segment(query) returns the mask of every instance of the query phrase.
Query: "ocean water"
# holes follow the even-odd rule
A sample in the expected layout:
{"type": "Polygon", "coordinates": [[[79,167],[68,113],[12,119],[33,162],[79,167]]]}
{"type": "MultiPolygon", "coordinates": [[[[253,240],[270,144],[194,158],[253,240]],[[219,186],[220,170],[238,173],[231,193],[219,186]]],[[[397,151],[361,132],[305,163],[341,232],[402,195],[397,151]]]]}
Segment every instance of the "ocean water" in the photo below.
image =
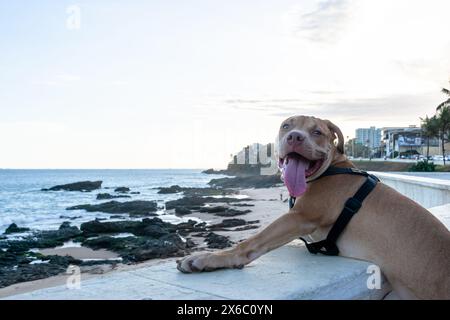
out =
{"type": "MultiPolygon", "coordinates": [[[[140,194],[130,194],[131,198],[119,198],[114,200],[120,201],[141,200],[157,200],[159,208],[158,212],[163,220],[176,223],[188,220],[189,219],[166,214],[164,208],[164,202],[182,197],[178,194],[171,194],[167,195],[157,194],[157,187],[166,187],[176,184],[186,187],[207,187],[207,182],[214,178],[224,177],[220,175],[209,175],[201,173],[201,170],[168,170],[149,169],[147,170],[0,170],[0,235],[13,222],[19,226],[39,230],[57,229],[63,221],[70,221],[73,225],[78,226],[82,223],[97,218],[110,218],[111,214],[95,212],[91,213],[81,210],[66,210],[67,207],[83,204],[96,204],[111,200],[96,200],[96,194],[105,192],[114,194],[114,188],[122,186],[130,187],[131,192],[140,192],[140,194]],[[102,188],[91,192],[41,191],[42,188],[49,188],[56,185],[65,184],[84,180],[103,181],[102,188]]],[[[129,219],[127,214],[122,217],[129,219]]]]}

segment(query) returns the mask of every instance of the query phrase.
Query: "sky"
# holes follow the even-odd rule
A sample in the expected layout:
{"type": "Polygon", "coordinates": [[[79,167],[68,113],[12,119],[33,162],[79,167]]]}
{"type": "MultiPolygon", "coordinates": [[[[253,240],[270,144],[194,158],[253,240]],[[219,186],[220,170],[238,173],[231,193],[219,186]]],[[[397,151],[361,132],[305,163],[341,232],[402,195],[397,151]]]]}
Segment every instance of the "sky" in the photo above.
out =
{"type": "Polygon", "coordinates": [[[353,137],[355,129],[361,127],[407,126],[420,123],[419,117],[434,114],[435,107],[446,98],[439,89],[449,87],[450,73],[450,0],[324,0],[274,0],[223,1],[205,0],[129,1],[105,0],[66,1],[62,0],[16,1],[0,0],[0,168],[224,168],[231,155],[247,144],[274,142],[281,120],[295,114],[310,115],[331,120],[343,130],[344,136],[353,137]]]}

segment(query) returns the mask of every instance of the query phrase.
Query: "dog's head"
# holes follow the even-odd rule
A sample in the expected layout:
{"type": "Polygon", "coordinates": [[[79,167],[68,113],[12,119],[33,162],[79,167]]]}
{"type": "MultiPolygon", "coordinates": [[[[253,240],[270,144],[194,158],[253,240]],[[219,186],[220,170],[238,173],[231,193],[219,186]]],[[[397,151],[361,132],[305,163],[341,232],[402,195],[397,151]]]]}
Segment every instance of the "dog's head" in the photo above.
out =
{"type": "Polygon", "coordinates": [[[302,194],[306,191],[306,182],[315,179],[323,173],[337,157],[342,157],[344,153],[344,140],[343,135],[340,129],[330,121],[308,116],[293,116],[282,122],[279,131],[277,144],[279,166],[282,170],[283,178],[288,189],[293,196],[298,196],[302,194]]]}

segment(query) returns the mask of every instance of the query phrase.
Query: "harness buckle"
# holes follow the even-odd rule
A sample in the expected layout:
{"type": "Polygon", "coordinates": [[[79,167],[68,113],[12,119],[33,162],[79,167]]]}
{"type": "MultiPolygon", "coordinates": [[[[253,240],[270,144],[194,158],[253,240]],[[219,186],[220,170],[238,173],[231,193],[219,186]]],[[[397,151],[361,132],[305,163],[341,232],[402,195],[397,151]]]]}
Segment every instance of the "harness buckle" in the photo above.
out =
{"type": "Polygon", "coordinates": [[[345,202],[344,209],[348,210],[349,211],[353,214],[355,214],[361,208],[362,204],[359,200],[353,197],[351,197],[345,202]]]}

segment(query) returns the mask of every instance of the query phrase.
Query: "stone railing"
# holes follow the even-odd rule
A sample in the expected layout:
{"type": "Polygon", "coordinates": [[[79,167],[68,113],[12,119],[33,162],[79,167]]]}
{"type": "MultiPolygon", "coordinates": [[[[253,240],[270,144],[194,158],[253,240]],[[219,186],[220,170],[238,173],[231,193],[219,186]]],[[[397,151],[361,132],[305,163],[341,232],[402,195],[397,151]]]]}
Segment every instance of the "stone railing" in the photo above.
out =
{"type": "Polygon", "coordinates": [[[425,209],[450,203],[450,180],[443,180],[426,177],[422,177],[382,172],[370,172],[379,177],[382,182],[425,207],[425,209]]]}

